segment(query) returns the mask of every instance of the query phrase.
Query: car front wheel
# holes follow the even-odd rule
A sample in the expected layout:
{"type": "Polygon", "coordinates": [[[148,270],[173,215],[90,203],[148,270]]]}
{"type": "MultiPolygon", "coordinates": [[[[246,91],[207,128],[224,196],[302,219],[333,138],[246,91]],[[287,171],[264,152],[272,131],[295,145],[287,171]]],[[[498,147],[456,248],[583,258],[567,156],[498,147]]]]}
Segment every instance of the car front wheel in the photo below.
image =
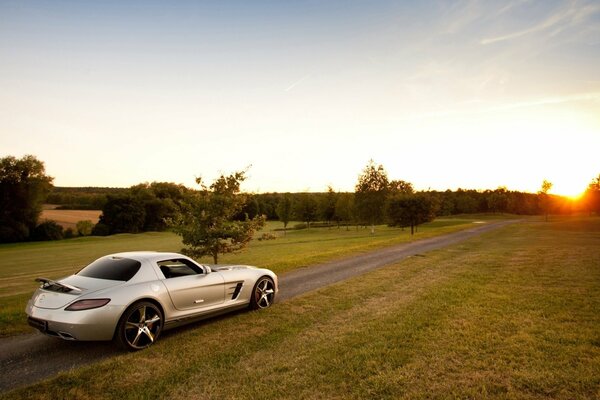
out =
{"type": "Polygon", "coordinates": [[[250,306],[253,309],[260,309],[269,307],[273,303],[275,295],[275,286],[273,281],[271,278],[264,276],[259,279],[255,285],[253,291],[251,299],[250,306]]]}
{"type": "Polygon", "coordinates": [[[142,301],[130,306],[120,318],[115,335],[115,342],[122,348],[131,351],[137,351],[151,346],[158,338],[161,332],[163,325],[163,315],[160,309],[154,304],[150,302],[142,301]]]}

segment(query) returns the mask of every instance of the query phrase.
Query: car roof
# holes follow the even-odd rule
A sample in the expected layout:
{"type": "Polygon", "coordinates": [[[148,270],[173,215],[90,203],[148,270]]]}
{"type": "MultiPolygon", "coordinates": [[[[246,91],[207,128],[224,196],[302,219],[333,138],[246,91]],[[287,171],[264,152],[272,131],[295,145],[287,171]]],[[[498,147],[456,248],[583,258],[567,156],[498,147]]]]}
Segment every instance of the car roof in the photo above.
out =
{"type": "Polygon", "coordinates": [[[133,251],[131,252],[124,252],[107,255],[107,257],[118,257],[129,258],[134,259],[140,261],[146,260],[150,261],[154,261],[170,259],[177,258],[190,258],[179,253],[167,252],[145,251],[133,251]]]}

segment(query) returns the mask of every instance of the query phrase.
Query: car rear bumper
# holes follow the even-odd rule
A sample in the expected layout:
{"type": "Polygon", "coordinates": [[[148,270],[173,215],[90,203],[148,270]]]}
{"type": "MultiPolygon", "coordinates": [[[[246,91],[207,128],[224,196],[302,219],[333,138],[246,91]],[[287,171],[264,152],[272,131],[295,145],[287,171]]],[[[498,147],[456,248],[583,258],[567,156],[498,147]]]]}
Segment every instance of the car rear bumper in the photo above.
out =
{"type": "Polygon", "coordinates": [[[66,311],[63,309],[45,309],[36,307],[29,303],[26,309],[29,325],[50,336],[56,337],[67,340],[94,341],[111,340],[114,334],[115,328],[123,311],[123,307],[115,306],[107,306],[95,309],[79,311],[66,311]]]}

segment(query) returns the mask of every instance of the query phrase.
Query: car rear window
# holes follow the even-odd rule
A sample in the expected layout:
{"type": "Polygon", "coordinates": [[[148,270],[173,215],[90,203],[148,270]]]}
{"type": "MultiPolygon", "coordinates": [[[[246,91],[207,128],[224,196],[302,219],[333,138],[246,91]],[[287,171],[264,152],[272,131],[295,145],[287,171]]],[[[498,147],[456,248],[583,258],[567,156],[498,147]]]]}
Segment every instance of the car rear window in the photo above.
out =
{"type": "Polygon", "coordinates": [[[141,266],[141,262],[132,259],[117,257],[111,257],[109,258],[102,258],[95,261],[90,264],[77,273],[77,275],[82,276],[101,279],[123,281],[128,281],[137,273],[141,266]]]}

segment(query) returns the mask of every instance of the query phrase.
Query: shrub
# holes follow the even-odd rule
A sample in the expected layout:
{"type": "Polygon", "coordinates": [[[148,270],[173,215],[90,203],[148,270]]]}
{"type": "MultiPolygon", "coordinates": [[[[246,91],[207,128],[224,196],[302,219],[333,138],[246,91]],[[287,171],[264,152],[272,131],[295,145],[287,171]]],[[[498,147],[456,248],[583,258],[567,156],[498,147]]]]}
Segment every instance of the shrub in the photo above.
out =
{"type": "Polygon", "coordinates": [[[75,235],[75,234],[73,229],[69,227],[64,232],[64,238],[67,239],[73,238],[75,235]]]}
{"type": "Polygon", "coordinates": [[[271,233],[263,233],[258,239],[259,241],[268,240],[273,240],[277,239],[277,236],[271,233]]]}
{"type": "Polygon", "coordinates": [[[33,241],[38,241],[59,240],[64,238],[62,226],[51,220],[47,220],[36,226],[31,237],[33,241]]]}
{"type": "Polygon", "coordinates": [[[93,228],[91,232],[91,235],[96,236],[107,236],[111,233],[109,228],[106,224],[102,223],[97,223],[93,228]]]}
{"type": "Polygon", "coordinates": [[[77,233],[81,236],[87,236],[91,235],[94,227],[92,221],[88,220],[81,220],[83,221],[78,221],[76,224],[77,233]]]}
{"type": "Polygon", "coordinates": [[[30,231],[27,226],[21,223],[16,223],[12,226],[8,226],[0,225],[0,243],[18,242],[26,240],[30,235],[30,231]]]}

